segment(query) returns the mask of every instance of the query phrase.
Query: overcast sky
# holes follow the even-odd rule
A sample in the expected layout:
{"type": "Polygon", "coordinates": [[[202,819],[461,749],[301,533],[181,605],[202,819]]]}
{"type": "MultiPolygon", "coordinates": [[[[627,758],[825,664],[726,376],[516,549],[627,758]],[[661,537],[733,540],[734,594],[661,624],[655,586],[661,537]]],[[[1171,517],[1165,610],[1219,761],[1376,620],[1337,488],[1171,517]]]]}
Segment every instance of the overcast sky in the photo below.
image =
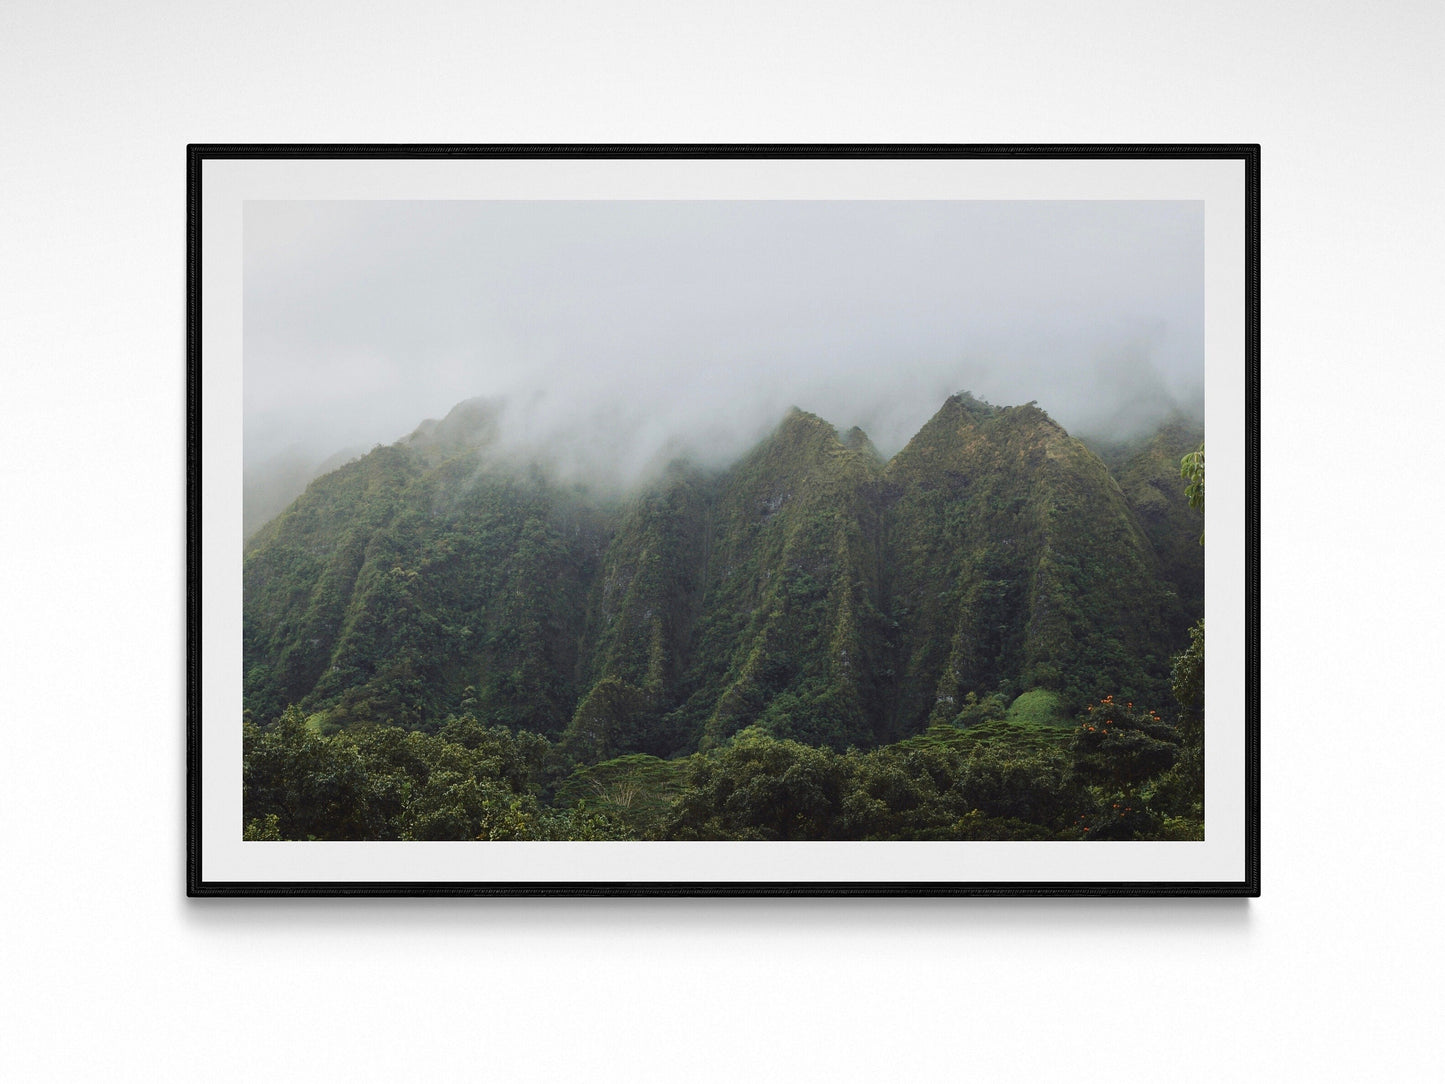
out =
{"type": "Polygon", "coordinates": [[[1185,202],[479,202],[248,202],[245,207],[244,386],[246,459],[252,465],[298,444],[318,458],[345,447],[388,443],[473,395],[502,398],[504,434],[516,443],[557,447],[628,476],[678,441],[728,459],[770,429],[791,404],[843,426],[861,425],[885,454],[895,452],[953,391],[967,390],[1002,405],[1034,400],[1074,433],[1143,426],[1175,404],[1198,411],[1203,385],[1203,204],[1185,202]]]}

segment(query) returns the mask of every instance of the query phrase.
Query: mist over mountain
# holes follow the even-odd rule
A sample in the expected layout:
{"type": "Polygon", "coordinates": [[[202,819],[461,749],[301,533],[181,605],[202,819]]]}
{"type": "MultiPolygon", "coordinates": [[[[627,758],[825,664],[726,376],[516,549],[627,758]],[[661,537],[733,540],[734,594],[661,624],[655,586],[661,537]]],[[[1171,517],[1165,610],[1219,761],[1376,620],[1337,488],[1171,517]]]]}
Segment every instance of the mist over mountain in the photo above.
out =
{"type": "Polygon", "coordinates": [[[477,399],[324,476],[246,545],[244,629],[247,709],[265,719],[296,702],[328,728],[371,722],[426,728],[455,710],[557,739],[586,763],[632,752],[673,755],[718,744],[749,725],[811,745],[872,745],[953,721],[970,697],[1044,690],[1075,707],[1106,688],[1156,703],[1167,696],[1169,660],[1203,609],[1199,518],[1182,501],[1175,451],[1198,435],[1181,421],[1144,441],[1107,448],[1117,472],[1034,404],[1003,409],[965,394],[950,396],[895,457],[884,459],[867,435],[793,408],[748,454],[722,468],[678,457],[629,492],[592,489],[501,441],[497,406],[477,399]]]}
{"type": "Polygon", "coordinates": [[[244,209],[243,766],[247,839],[1202,839],[1203,558],[1200,516],[1185,500],[1178,459],[1203,439],[1203,206],[1193,202],[764,201],[250,202],[244,209]]]}
{"type": "Polygon", "coordinates": [[[245,206],[244,453],[249,481],[282,453],[318,464],[342,449],[389,444],[463,399],[480,396],[502,404],[498,438],[527,458],[543,457],[595,484],[630,485],[680,452],[720,465],[734,461],[770,431],[785,405],[800,402],[840,426],[863,428],[886,457],[898,452],[949,394],[964,386],[992,402],[1037,402],[1071,432],[1117,439],[1145,434],[1175,412],[1201,417],[1203,377],[1203,221],[1201,204],[1189,202],[771,201],[313,202],[259,201],[245,206]]]}

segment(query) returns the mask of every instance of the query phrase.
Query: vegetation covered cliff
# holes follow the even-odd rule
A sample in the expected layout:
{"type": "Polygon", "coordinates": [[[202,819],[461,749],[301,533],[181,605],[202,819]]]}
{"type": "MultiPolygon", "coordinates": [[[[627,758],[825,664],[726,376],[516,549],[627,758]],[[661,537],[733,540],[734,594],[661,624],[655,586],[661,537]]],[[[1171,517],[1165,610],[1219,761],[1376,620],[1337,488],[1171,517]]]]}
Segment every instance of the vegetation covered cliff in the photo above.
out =
{"type": "MultiPolygon", "coordinates": [[[[1043,805],[1074,808],[1064,791],[1086,785],[1061,745],[1073,717],[1104,700],[1166,706],[1172,658],[1188,645],[1187,629],[1202,616],[1201,518],[1180,495],[1177,451],[1196,437],[1180,425],[1131,446],[1085,446],[1035,406],[995,407],[964,394],[951,397],[895,457],[885,463],[865,436],[794,408],[755,449],[725,470],[676,461],[631,495],[599,495],[502,451],[490,408],[475,401],[322,477],[246,543],[243,576],[244,699],[254,749],[275,741],[345,743],[346,757],[376,756],[377,733],[395,728],[441,745],[415,747],[416,756],[441,756],[447,735],[478,734],[536,773],[524,791],[540,801],[607,805],[606,794],[630,793],[685,838],[728,836],[724,826],[699,812],[697,793],[746,750],[802,757],[823,775],[872,748],[875,761],[844,764],[851,773],[903,771],[927,791],[959,782],[923,771],[921,758],[947,761],[977,783],[1007,762],[1059,792],[1043,805]]],[[[824,802],[842,835],[843,791],[824,802]]],[[[961,797],[948,807],[954,820],[982,807],[961,797]]],[[[612,809],[613,828],[635,814],[630,801],[612,809]]]]}

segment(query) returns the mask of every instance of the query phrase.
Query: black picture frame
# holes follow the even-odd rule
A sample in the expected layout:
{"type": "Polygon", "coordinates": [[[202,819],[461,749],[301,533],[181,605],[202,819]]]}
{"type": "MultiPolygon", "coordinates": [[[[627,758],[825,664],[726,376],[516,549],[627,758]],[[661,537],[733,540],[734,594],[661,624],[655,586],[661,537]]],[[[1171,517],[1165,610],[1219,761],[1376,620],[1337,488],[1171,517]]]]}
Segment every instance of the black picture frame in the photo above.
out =
{"type": "Polygon", "coordinates": [[[186,888],[190,897],[669,896],[734,897],[798,896],[1119,897],[1252,897],[1260,895],[1260,590],[1260,147],[1243,144],[1198,144],[692,145],[240,144],[191,144],[187,149],[187,543],[187,655],[186,888]],[[1237,876],[1202,879],[1019,879],[653,880],[539,880],[243,878],[218,875],[206,867],[205,796],[216,783],[206,775],[204,699],[207,599],[206,513],[217,496],[206,486],[207,425],[206,233],[208,166],[226,162],[289,163],[475,162],[493,160],[555,162],[592,160],[644,163],[663,160],[863,163],[872,160],[932,162],[1055,163],[1231,163],[1241,167],[1243,297],[1231,299],[1243,315],[1242,370],[1243,429],[1241,449],[1243,579],[1237,586],[1242,598],[1242,759],[1237,876]]]}

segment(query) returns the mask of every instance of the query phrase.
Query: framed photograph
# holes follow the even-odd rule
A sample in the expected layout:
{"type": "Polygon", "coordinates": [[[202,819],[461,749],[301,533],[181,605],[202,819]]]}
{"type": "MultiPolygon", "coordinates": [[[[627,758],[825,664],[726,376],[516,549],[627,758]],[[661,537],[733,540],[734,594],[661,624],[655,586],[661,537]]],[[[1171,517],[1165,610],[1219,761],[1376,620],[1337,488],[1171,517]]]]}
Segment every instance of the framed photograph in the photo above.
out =
{"type": "Polygon", "coordinates": [[[986,895],[1251,896],[1259,894],[1259,146],[264,146],[192,145],[188,152],[188,891],[190,895],[986,895]]]}

